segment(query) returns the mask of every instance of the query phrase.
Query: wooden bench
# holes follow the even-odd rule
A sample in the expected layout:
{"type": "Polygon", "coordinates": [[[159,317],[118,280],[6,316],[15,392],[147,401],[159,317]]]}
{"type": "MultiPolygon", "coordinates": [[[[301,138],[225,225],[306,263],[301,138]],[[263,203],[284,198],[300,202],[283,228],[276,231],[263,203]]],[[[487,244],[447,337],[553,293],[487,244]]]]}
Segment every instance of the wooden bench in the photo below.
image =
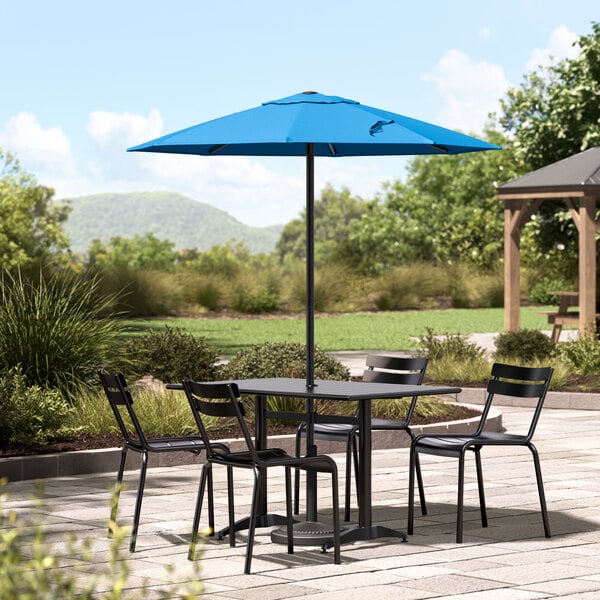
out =
{"type": "MultiPolygon", "coordinates": [[[[569,312],[569,307],[577,307],[579,302],[579,296],[578,292],[572,291],[550,291],[549,294],[559,296],[561,300],[557,311],[541,311],[538,313],[547,315],[548,323],[553,325],[551,337],[552,341],[558,342],[563,325],[579,325],[579,321],[580,315],[579,311],[573,311],[569,312]]],[[[600,318],[600,314],[596,314],[596,319],[600,318]]]]}

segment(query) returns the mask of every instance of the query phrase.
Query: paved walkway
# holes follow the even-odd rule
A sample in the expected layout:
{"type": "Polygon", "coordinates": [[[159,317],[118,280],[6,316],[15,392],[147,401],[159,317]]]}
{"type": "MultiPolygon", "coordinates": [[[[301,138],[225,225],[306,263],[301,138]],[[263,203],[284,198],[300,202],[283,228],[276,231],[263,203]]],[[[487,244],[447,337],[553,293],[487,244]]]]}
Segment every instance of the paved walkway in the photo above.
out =
{"type": "MultiPolygon", "coordinates": [[[[584,599],[600,597],[600,411],[544,409],[535,440],[541,456],[553,538],[544,538],[531,458],[527,449],[485,449],[483,462],[490,520],[487,530],[479,526],[473,459],[467,463],[465,533],[463,545],[454,544],[456,480],[456,460],[423,456],[423,468],[430,515],[416,518],[415,533],[406,544],[392,538],[342,546],[342,565],[333,565],[331,553],[323,554],[316,548],[298,547],[294,555],[287,555],[283,546],[272,545],[267,530],[258,530],[252,575],[242,575],[245,535],[239,533],[239,546],[231,549],[227,540],[207,542],[198,563],[206,597],[257,599],[309,598],[314,599],[418,598],[511,599],[521,600],[556,597],[584,599]]],[[[138,551],[128,559],[131,570],[126,598],[131,598],[144,581],[152,588],[196,578],[186,553],[199,470],[189,466],[150,469],[138,541],[138,551]]],[[[115,473],[44,479],[45,509],[38,508],[32,498],[35,482],[9,483],[6,506],[26,515],[40,514],[48,520],[49,539],[64,547],[67,532],[94,540],[95,558],[88,571],[109,567],[106,534],[110,485],[114,482],[115,473]]],[[[401,449],[374,451],[374,522],[405,529],[406,522],[407,451],[401,449]]],[[[131,489],[122,492],[119,522],[129,525],[133,508],[135,472],[128,472],[125,478],[131,489]]],[[[269,479],[270,510],[283,513],[283,476],[274,470],[269,479]]],[[[238,515],[247,514],[251,480],[236,473],[236,498],[238,515]]],[[[217,524],[226,524],[226,497],[223,473],[217,468],[216,494],[217,524]]],[[[526,408],[504,407],[503,412],[506,427],[525,423],[526,408]]],[[[322,506],[330,506],[324,480],[322,506]]],[[[80,562],[71,551],[68,570],[80,562]]],[[[159,597],[157,591],[146,590],[143,598],[159,597]]]]}

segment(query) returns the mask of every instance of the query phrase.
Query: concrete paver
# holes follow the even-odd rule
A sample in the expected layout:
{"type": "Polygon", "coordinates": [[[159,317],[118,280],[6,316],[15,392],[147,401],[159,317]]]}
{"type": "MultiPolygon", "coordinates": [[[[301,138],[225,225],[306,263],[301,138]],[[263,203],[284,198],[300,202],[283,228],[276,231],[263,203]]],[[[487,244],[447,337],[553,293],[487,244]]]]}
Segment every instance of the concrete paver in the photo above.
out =
{"type": "MultiPolygon", "coordinates": [[[[143,598],[160,597],[159,587],[201,578],[207,598],[277,599],[306,598],[313,600],[332,598],[400,598],[477,599],[599,598],[600,592],[600,411],[544,408],[534,441],[540,453],[553,538],[544,538],[531,456],[526,449],[484,448],[483,459],[490,527],[480,528],[474,461],[468,459],[466,470],[464,544],[455,544],[456,460],[425,456],[421,461],[430,514],[421,517],[417,504],[415,531],[407,544],[391,538],[342,546],[342,565],[334,565],[332,553],[321,554],[319,548],[297,547],[294,555],[288,555],[284,547],[271,543],[268,529],[258,529],[251,575],[242,575],[246,536],[244,532],[237,534],[238,545],[231,549],[228,539],[206,541],[199,561],[192,565],[186,557],[199,472],[198,466],[159,467],[149,470],[138,539],[138,551],[131,556],[123,549],[131,571],[127,598],[145,584],[150,586],[143,598]]],[[[44,506],[37,506],[32,499],[36,486],[34,480],[7,484],[5,508],[46,521],[48,539],[68,551],[67,533],[94,540],[95,557],[92,565],[82,563],[72,551],[64,565],[77,565],[87,574],[109,565],[106,531],[110,494],[115,472],[44,479],[44,506]]],[[[374,489],[374,522],[405,530],[408,469],[407,448],[374,451],[373,459],[374,489]]],[[[138,472],[126,472],[127,489],[121,494],[119,523],[130,526],[138,472]]],[[[225,470],[215,468],[215,492],[217,527],[227,523],[225,470]]],[[[269,472],[269,511],[284,514],[283,475],[269,472]]],[[[236,510],[238,517],[248,513],[251,481],[244,473],[236,474],[236,510]]],[[[527,408],[501,407],[505,427],[526,422],[527,408]]],[[[322,501],[322,519],[330,519],[326,494],[322,501]]],[[[343,453],[335,456],[343,473],[343,453]]]]}

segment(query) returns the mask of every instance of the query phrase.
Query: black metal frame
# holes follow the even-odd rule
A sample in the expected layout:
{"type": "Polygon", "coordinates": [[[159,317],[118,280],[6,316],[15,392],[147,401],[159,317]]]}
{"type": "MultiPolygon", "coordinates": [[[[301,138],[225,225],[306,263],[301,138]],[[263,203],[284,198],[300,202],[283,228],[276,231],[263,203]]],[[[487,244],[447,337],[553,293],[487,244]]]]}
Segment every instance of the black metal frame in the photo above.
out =
{"type": "Polygon", "coordinates": [[[480,451],[485,446],[525,446],[532,452],[545,535],[548,539],[551,535],[538,451],[531,441],[537,425],[553,372],[552,368],[531,368],[495,363],[491,372],[492,377],[487,386],[487,397],[478,427],[474,434],[421,435],[416,437],[411,444],[410,459],[408,508],[408,522],[407,531],[409,535],[413,533],[414,517],[414,475],[419,453],[457,458],[459,462],[456,535],[456,542],[461,544],[463,537],[464,469],[465,454],[468,450],[474,452],[475,456],[482,527],[487,527],[488,523],[484,491],[480,451]],[[484,431],[486,421],[493,402],[496,395],[524,398],[537,398],[527,433],[523,435],[505,432],[490,432],[484,431]]]}
{"type": "MultiPolygon", "coordinates": [[[[125,378],[122,373],[110,374],[98,371],[99,377],[124,440],[118,472],[114,498],[111,510],[111,522],[116,520],[119,501],[128,449],[141,454],[141,467],[129,548],[130,552],[135,551],[148,463],[148,454],[181,451],[187,451],[198,454],[206,448],[202,436],[186,436],[155,439],[147,438],[140,423],[133,406],[133,398],[128,388],[125,378]],[[132,433],[126,422],[126,417],[130,420],[134,430],[132,433]],[[126,415],[121,414],[121,408],[125,411],[126,415]]],[[[214,509],[212,499],[212,481],[209,481],[209,497],[211,522],[214,522],[214,509]]],[[[223,444],[218,444],[223,452],[228,452],[228,448],[223,444]]]]}
{"type": "Polygon", "coordinates": [[[332,482],[333,537],[334,557],[334,564],[340,564],[340,531],[337,466],[331,457],[324,455],[305,457],[292,457],[280,448],[256,449],[248,429],[244,416],[244,407],[240,400],[239,389],[235,382],[212,383],[203,383],[184,380],[183,386],[192,410],[199,425],[202,436],[206,443],[207,461],[203,467],[198,492],[188,558],[193,561],[198,537],[198,530],[206,482],[211,480],[211,471],[214,464],[225,466],[227,470],[228,504],[229,526],[228,530],[231,546],[235,546],[235,533],[241,526],[234,521],[234,499],[232,479],[232,469],[237,467],[253,470],[254,482],[250,516],[247,521],[248,533],[244,573],[250,573],[255,530],[266,499],[266,470],[270,467],[280,466],[285,468],[287,544],[288,553],[293,553],[294,549],[291,484],[291,468],[297,468],[315,473],[320,472],[331,474],[332,482]],[[235,418],[240,426],[247,450],[242,452],[222,453],[210,440],[210,436],[203,423],[203,415],[221,418],[235,418]]]}
{"type": "MultiPolygon", "coordinates": [[[[352,417],[325,415],[314,413],[314,440],[346,442],[345,498],[344,521],[350,522],[351,471],[354,464],[355,482],[357,494],[357,502],[360,507],[358,478],[359,468],[357,436],[361,433],[358,426],[358,409],[352,417]]],[[[363,382],[422,385],[428,361],[427,357],[405,357],[386,355],[368,355],[366,359],[367,368],[363,373],[363,382]]],[[[419,397],[413,396],[404,420],[371,419],[371,431],[382,430],[406,431],[412,440],[416,437],[409,426],[419,397]]],[[[297,456],[301,456],[301,440],[306,437],[307,423],[301,423],[296,431],[295,450],[297,456]]],[[[427,514],[422,478],[417,457],[417,472],[422,514],[427,514]]],[[[294,492],[294,514],[299,514],[300,473],[296,470],[294,492]]]]}

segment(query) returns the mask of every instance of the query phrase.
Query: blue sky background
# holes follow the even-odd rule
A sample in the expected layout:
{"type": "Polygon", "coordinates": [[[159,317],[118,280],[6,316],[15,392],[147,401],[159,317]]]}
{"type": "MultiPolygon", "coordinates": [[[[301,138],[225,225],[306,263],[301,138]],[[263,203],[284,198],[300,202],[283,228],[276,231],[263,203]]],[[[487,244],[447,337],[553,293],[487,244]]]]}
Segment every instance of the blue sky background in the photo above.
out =
{"type": "MultiPolygon", "coordinates": [[[[105,191],[175,190],[216,206],[251,225],[283,224],[298,215],[304,204],[304,160],[295,158],[195,157],[126,153],[127,147],[197,123],[306,90],[347,97],[360,102],[469,133],[480,134],[487,117],[510,86],[519,86],[526,73],[550,58],[574,57],[573,40],[591,32],[591,22],[600,20],[598,0],[467,0],[414,2],[402,0],[305,0],[296,3],[285,0],[106,0],[102,2],[74,0],[0,0],[0,147],[16,154],[24,168],[55,189],[57,199],[105,191]]],[[[347,158],[316,160],[316,185],[348,186],[353,193],[372,198],[383,181],[403,177],[406,158],[347,158]]]]}

